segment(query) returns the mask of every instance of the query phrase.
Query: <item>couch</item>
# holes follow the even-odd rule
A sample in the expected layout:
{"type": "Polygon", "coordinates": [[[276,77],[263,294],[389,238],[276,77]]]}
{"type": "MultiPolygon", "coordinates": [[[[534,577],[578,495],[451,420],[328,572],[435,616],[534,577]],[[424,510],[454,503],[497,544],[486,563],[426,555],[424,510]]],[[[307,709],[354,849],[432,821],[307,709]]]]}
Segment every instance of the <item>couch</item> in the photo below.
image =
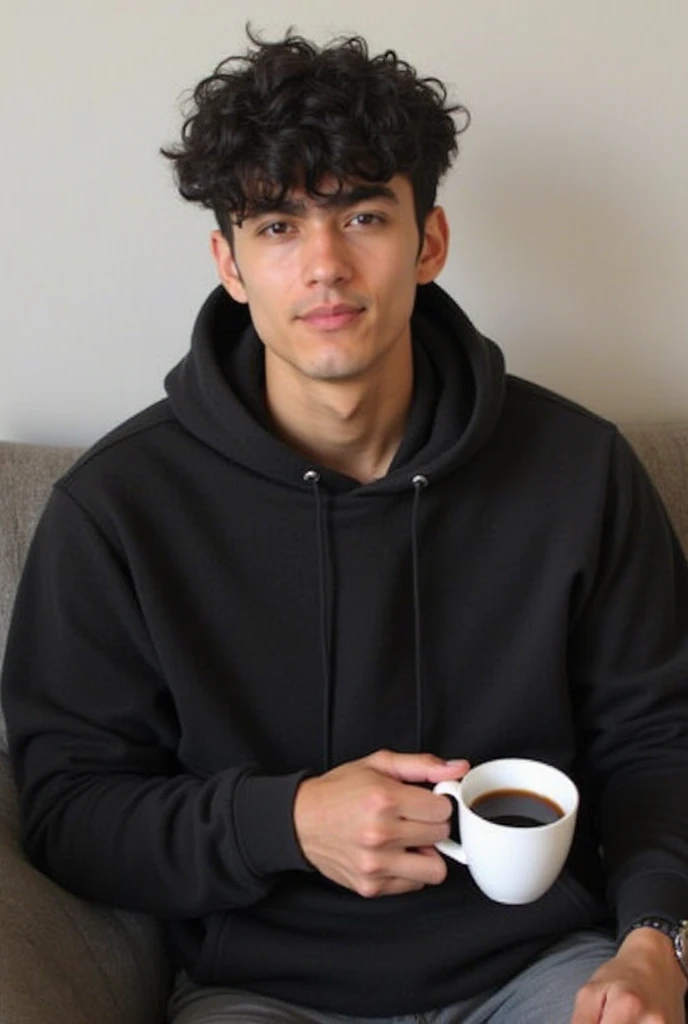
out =
{"type": "MultiPolygon", "coordinates": [[[[75,898],[38,872],[21,855],[16,797],[9,769],[0,714],[0,1024],[163,1024],[171,975],[158,925],[143,915],[113,910],[75,898]]],[[[80,453],[78,449],[0,442],[0,657],[3,650],[14,594],[29,541],[52,481],[66,469],[80,453]]],[[[684,548],[688,553],[688,419],[683,422],[627,425],[624,430],[660,490],[684,548]]]]}

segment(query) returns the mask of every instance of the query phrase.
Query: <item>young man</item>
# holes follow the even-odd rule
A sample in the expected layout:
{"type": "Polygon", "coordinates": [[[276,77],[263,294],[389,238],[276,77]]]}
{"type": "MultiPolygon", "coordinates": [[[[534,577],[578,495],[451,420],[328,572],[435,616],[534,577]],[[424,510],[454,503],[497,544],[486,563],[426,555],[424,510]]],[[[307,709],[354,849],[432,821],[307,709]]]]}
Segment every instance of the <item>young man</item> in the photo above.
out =
{"type": "Polygon", "coordinates": [[[655,490],[615,427],[558,396],[505,374],[501,354],[434,282],[447,257],[448,227],[435,190],[456,151],[456,116],[439,81],[421,78],[392,52],[371,58],[360,38],[319,48],[290,35],[226,62],[197,87],[180,146],[169,151],[183,196],[214,208],[219,224],[211,245],[222,283],[200,311],[188,356],[167,376],[167,397],[102,440],[57,484],[37,532],[18,598],[6,661],[4,696],[29,851],[35,862],[68,888],[96,900],[147,911],[164,920],[179,976],[169,1015],[178,1024],[214,1021],[327,1021],[370,1018],[456,1022],[681,1022],[687,979],[672,942],[688,912],[688,571],[655,490]],[[576,838],[563,876],[537,903],[513,907],[491,902],[433,846],[449,834],[450,801],[431,792],[433,782],[462,777],[467,765],[503,755],[542,758],[574,776],[583,796],[576,838]]]}

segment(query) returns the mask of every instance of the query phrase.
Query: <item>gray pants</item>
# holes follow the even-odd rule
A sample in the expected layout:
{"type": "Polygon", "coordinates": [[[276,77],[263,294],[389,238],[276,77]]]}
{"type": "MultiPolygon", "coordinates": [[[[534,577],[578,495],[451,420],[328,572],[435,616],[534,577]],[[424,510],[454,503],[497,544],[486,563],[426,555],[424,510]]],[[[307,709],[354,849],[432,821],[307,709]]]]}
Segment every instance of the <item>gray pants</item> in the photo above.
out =
{"type": "Polygon", "coordinates": [[[390,1018],[353,1017],[334,1013],[325,1013],[232,989],[197,987],[181,974],[169,1004],[169,1021],[173,1024],[323,1024],[488,1024],[569,1024],[577,991],[599,966],[615,954],[615,946],[610,936],[591,931],[575,933],[553,946],[516,977],[497,990],[451,1006],[419,1014],[390,1018]]]}

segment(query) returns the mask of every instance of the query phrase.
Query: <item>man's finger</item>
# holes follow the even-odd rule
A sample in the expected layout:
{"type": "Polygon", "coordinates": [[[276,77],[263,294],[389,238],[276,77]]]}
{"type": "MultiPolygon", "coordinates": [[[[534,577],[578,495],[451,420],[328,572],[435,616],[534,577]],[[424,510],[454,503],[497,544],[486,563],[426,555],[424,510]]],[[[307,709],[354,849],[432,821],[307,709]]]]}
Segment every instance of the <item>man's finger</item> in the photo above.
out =
{"type": "MultiPolygon", "coordinates": [[[[450,798],[444,795],[438,795],[421,788],[409,786],[400,799],[398,809],[399,818],[407,821],[434,825],[446,822],[451,818],[454,806],[450,798]]],[[[424,843],[420,841],[407,845],[428,845],[428,843],[438,841],[433,839],[424,843]]],[[[442,836],[438,838],[446,838],[442,836]]]]}
{"type": "Polygon", "coordinates": [[[419,890],[428,885],[439,885],[445,880],[447,871],[446,864],[441,856],[433,848],[432,853],[427,849],[420,853],[406,851],[388,857],[383,872],[374,872],[360,877],[358,887],[359,893],[366,896],[386,895],[419,890]]]}
{"type": "Polygon", "coordinates": [[[414,754],[401,753],[387,750],[380,750],[369,756],[366,760],[374,769],[398,780],[411,783],[436,782],[452,779],[457,780],[464,776],[470,767],[469,761],[463,759],[444,760],[428,753],[414,754]]]}
{"type": "Polygon", "coordinates": [[[409,851],[399,856],[398,860],[391,862],[395,872],[405,880],[420,883],[424,885],[440,885],[445,881],[447,874],[447,865],[445,859],[432,847],[417,851],[409,851]]]}
{"type": "Polygon", "coordinates": [[[434,821],[404,820],[395,823],[391,840],[396,849],[413,851],[415,855],[421,849],[433,850],[436,843],[449,838],[450,831],[449,822],[445,819],[439,819],[434,821]]]}
{"type": "Polygon", "coordinates": [[[578,993],[575,1001],[571,1024],[599,1024],[603,1020],[603,1016],[607,990],[605,985],[597,983],[587,983],[578,993]]]}

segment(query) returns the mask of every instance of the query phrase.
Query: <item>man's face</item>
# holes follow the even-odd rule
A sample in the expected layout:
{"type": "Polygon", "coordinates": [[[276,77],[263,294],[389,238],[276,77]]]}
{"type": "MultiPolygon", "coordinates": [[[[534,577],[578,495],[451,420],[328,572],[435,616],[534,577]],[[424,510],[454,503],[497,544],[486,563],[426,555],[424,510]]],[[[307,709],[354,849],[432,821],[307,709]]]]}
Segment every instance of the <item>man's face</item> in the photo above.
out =
{"type": "Polygon", "coordinates": [[[278,207],[252,215],[233,228],[233,251],[220,232],[213,233],[213,251],[223,284],[236,301],[248,303],[254,326],[266,349],[266,362],[278,361],[280,372],[297,375],[302,381],[362,380],[384,368],[385,362],[399,355],[397,346],[407,346],[410,359],[410,320],[417,286],[435,279],[446,259],[448,232],[443,211],[438,207],[429,212],[420,246],[411,185],[406,177],[396,176],[383,185],[353,184],[328,199],[312,198],[296,190],[278,207]]]}

